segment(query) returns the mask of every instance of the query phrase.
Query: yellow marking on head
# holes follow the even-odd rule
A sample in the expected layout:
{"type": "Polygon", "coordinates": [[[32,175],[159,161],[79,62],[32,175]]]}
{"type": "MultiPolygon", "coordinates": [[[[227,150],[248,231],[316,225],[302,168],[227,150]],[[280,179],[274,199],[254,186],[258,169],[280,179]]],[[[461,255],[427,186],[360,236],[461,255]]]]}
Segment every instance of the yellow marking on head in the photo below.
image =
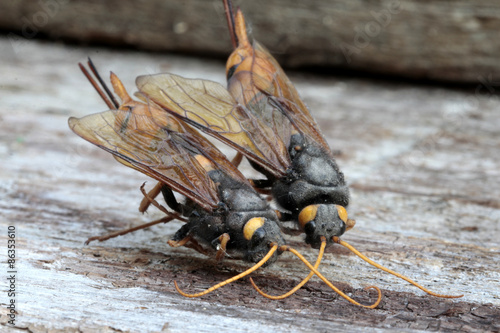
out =
{"type": "Polygon", "coordinates": [[[256,217],[251,219],[245,224],[245,225],[243,229],[243,234],[246,240],[251,240],[252,237],[256,230],[263,226],[265,222],[264,218],[260,217],[256,217]]]}
{"type": "Polygon", "coordinates": [[[196,155],[195,158],[198,162],[207,172],[215,169],[213,163],[208,159],[202,155],[196,155]]]}
{"type": "Polygon", "coordinates": [[[306,207],[300,212],[298,219],[300,224],[302,228],[305,228],[305,225],[316,218],[318,207],[318,205],[310,205],[306,207]]]}
{"type": "Polygon", "coordinates": [[[342,206],[336,205],[337,210],[340,218],[344,223],[348,223],[347,222],[348,215],[346,209],[342,206]]]}

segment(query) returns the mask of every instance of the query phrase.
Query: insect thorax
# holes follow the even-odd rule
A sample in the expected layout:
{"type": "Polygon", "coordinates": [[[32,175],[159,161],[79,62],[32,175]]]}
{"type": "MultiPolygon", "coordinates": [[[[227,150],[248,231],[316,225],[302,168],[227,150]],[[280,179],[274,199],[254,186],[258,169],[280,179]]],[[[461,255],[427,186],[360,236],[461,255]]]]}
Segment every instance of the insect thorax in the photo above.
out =
{"type": "Polygon", "coordinates": [[[345,183],[344,176],[338,167],[334,159],[321,148],[304,140],[301,135],[295,134],[292,138],[290,146],[291,165],[287,171],[287,175],[274,183],[272,189],[274,197],[280,206],[288,210],[294,214],[298,214],[301,209],[311,204],[337,204],[346,207],[349,202],[349,191],[345,183]]]}

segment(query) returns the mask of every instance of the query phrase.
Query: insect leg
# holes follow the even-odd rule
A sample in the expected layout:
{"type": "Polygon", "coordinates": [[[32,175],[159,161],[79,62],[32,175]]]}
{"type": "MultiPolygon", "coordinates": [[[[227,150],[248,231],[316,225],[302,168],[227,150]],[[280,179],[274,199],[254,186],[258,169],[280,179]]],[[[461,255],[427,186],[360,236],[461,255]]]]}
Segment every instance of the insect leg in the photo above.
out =
{"type": "Polygon", "coordinates": [[[243,157],[243,155],[239,152],[238,151],[232,160],[231,159],[231,164],[232,164],[236,167],[238,167],[242,161],[243,157]]]}
{"type": "Polygon", "coordinates": [[[183,205],[179,204],[175,196],[170,188],[166,186],[162,186],[161,189],[164,199],[167,205],[173,210],[177,212],[182,213],[183,209],[183,205]]]}
{"type": "Polygon", "coordinates": [[[166,223],[178,218],[180,216],[176,213],[170,213],[169,215],[157,220],[147,223],[134,227],[115,232],[100,236],[96,236],[88,238],[85,242],[85,245],[88,245],[91,241],[97,240],[100,242],[119,236],[124,235],[131,232],[142,229],[161,223],[166,223]]]}
{"type": "Polygon", "coordinates": [[[186,245],[192,238],[193,237],[187,233],[189,233],[189,229],[188,225],[183,225],[176,233],[173,238],[167,242],[171,247],[178,247],[186,245]]]}
{"type": "MultiPolygon", "coordinates": [[[[161,211],[168,215],[171,214],[169,211],[155,200],[154,197],[149,196],[149,193],[146,193],[144,189],[145,183],[143,183],[140,188],[141,191],[144,196],[144,198],[150,203],[146,206],[150,206],[148,205],[151,204],[158,208],[161,211]]],[[[151,192],[154,192],[152,193],[154,196],[156,185],[155,187],[151,192]]],[[[161,187],[160,185],[160,191],[163,187],[163,183],[161,187]]]]}
{"type": "Polygon", "coordinates": [[[217,239],[219,243],[218,245],[218,249],[216,254],[216,258],[217,262],[220,262],[222,260],[226,253],[226,248],[227,244],[230,239],[230,238],[229,234],[225,233],[220,236],[217,239]]]}
{"type": "Polygon", "coordinates": [[[204,255],[208,255],[208,253],[189,233],[190,229],[187,224],[181,227],[176,233],[173,238],[167,242],[171,247],[176,247],[185,246],[191,248],[204,255]]]}
{"type": "MultiPolygon", "coordinates": [[[[170,212],[162,206],[152,197],[147,193],[145,192],[144,188],[145,182],[140,188],[140,189],[148,203],[146,204],[141,203],[140,210],[142,206],[146,208],[151,204],[152,204],[166,214],[166,216],[157,220],[144,224],[134,227],[115,232],[100,236],[94,236],[87,239],[85,243],[87,245],[92,241],[97,240],[101,242],[106,240],[112,238],[119,236],[124,235],[131,232],[142,229],[161,223],[166,223],[171,221],[175,219],[180,220],[186,222],[187,220],[181,216],[180,212],[170,212]]],[[[149,192],[156,197],[158,195],[157,191],[158,184],[149,192]]]]}
{"type": "Polygon", "coordinates": [[[159,182],[153,187],[155,188],[151,189],[148,193],[148,196],[145,196],[142,200],[139,206],[139,211],[142,213],[146,212],[146,211],[149,207],[151,205],[151,201],[148,199],[151,198],[155,199],[159,194],[163,185],[163,183],[159,182]]]}
{"type": "Polygon", "coordinates": [[[171,215],[175,213],[170,212],[164,207],[155,200],[150,194],[157,196],[160,191],[163,195],[165,201],[170,208],[175,211],[176,216],[177,215],[176,219],[185,222],[189,220],[181,216],[186,214],[185,206],[177,202],[177,200],[174,195],[171,189],[167,186],[160,182],[147,194],[144,189],[145,182],[140,189],[144,196],[145,197],[141,203],[140,207],[147,207],[151,204],[167,215],[171,215]],[[145,200],[148,203],[144,203],[145,200]]]}
{"type": "MultiPolygon", "coordinates": [[[[151,204],[158,208],[161,211],[167,215],[177,215],[176,219],[181,220],[179,221],[187,222],[187,219],[181,217],[183,209],[182,210],[183,206],[177,202],[173,193],[168,187],[162,184],[160,190],[164,196],[166,202],[168,206],[176,212],[176,213],[169,212],[166,208],[157,202],[153,197],[149,196],[149,193],[146,193],[144,189],[145,183],[143,183],[140,189],[146,200],[151,204]]],[[[155,195],[155,191],[156,185],[151,192],[155,195]]]]}

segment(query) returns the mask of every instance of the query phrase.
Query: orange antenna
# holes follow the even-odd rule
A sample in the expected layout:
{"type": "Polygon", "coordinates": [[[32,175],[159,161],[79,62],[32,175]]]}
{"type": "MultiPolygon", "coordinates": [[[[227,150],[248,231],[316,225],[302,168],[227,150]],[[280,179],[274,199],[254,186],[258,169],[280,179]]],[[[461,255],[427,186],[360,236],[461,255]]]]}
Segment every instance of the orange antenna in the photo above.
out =
{"type": "Polygon", "coordinates": [[[334,242],[339,244],[345,247],[351,251],[365,261],[370,264],[386,272],[402,279],[406,281],[427,293],[433,296],[444,298],[459,298],[464,296],[459,294],[458,296],[452,295],[448,295],[438,294],[431,291],[418,284],[412,280],[375,262],[368,258],[357,250],[353,246],[342,240],[337,236],[333,236],[332,239],[334,242]]]}
{"type": "MultiPolygon", "coordinates": [[[[254,288],[263,296],[270,299],[274,300],[278,300],[283,299],[290,296],[294,293],[310,280],[314,273],[312,270],[303,280],[292,289],[286,293],[277,296],[273,296],[265,293],[260,289],[259,289],[250,276],[250,281],[254,288]]],[[[320,263],[323,256],[326,245],[326,239],[323,235],[321,238],[321,244],[317,259],[314,266],[315,269],[318,269],[320,263]]]]}
{"type": "Polygon", "coordinates": [[[300,254],[299,252],[292,248],[285,245],[280,247],[280,251],[288,251],[292,253],[298,257],[306,266],[333,290],[337,293],[342,297],[351,303],[359,306],[372,309],[377,307],[381,301],[382,295],[381,291],[378,287],[374,286],[369,286],[363,289],[367,290],[370,289],[375,289],[378,293],[378,297],[375,303],[371,305],[364,305],[357,302],[345,294],[336,287],[327,279],[300,254]]]}
{"type": "Polygon", "coordinates": [[[182,295],[186,297],[199,297],[207,294],[215,290],[228,284],[244,277],[250,274],[259,268],[267,262],[272,256],[276,251],[278,249],[278,245],[274,243],[271,243],[271,248],[264,258],[247,270],[233,277],[211,287],[202,292],[197,293],[193,294],[189,294],[182,291],[178,286],[177,282],[175,280],[174,283],[177,291],[182,295]]]}

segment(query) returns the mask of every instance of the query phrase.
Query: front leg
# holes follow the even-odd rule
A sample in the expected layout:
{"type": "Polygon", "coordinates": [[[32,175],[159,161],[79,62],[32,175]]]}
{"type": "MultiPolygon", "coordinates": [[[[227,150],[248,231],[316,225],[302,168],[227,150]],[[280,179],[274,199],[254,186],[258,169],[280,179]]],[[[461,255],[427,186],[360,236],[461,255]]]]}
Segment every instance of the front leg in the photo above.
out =
{"type": "Polygon", "coordinates": [[[221,262],[224,257],[227,253],[226,251],[227,243],[229,242],[230,238],[229,233],[225,233],[220,236],[217,239],[218,244],[216,244],[217,251],[216,256],[216,260],[217,262],[221,262]]]}
{"type": "Polygon", "coordinates": [[[178,230],[172,239],[168,240],[167,244],[173,247],[178,247],[183,246],[191,248],[204,255],[208,255],[208,252],[191,236],[190,231],[190,224],[185,224],[178,230]]]}

